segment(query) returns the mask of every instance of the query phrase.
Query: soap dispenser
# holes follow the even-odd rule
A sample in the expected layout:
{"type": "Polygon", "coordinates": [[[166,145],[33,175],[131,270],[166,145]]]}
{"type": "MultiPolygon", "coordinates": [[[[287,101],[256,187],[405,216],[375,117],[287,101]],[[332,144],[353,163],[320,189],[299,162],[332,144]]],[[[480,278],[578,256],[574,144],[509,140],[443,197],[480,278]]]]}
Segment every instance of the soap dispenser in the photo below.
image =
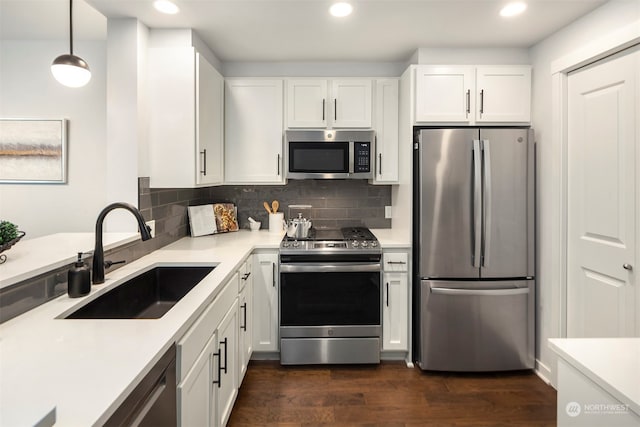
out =
{"type": "Polygon", "coordinates": [[[78,251],[78,258],[73,267],[68,272],[68,293],[71,298],[80,297],[89,294],[91,289],[90,272],[90,268],[83,262],[82,257],[83,253],[78,251]]]}

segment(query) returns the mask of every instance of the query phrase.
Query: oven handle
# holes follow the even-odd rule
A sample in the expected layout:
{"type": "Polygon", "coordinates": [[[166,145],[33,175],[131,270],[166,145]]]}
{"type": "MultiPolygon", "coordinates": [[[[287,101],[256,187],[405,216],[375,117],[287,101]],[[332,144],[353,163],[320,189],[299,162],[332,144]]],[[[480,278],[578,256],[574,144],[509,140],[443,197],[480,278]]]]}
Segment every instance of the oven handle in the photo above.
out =
{"type": "Polygon", "coordinates": [[[280,273],[287,273],[318,272],[322,273],[329,272],[379,272],[381,269],[381,263],[358,263],[356,262],[352,263],[346,262],[337,264],[313,263],[280,264],[280,273]]]}

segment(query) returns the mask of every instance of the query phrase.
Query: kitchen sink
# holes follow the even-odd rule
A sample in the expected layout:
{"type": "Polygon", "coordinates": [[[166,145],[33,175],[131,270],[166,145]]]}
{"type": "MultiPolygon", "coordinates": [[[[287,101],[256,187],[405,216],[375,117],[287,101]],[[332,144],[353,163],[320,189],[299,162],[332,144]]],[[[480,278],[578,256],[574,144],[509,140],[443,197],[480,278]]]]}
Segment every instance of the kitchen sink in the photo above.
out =
{"type": "Polygon", "coordinates": [[[213,270],[214,266],[159,266],[145,272],[130,279],[87,304],[64,318],[68,319],[158,319],[165,314],[181,299],[213,270]]]}

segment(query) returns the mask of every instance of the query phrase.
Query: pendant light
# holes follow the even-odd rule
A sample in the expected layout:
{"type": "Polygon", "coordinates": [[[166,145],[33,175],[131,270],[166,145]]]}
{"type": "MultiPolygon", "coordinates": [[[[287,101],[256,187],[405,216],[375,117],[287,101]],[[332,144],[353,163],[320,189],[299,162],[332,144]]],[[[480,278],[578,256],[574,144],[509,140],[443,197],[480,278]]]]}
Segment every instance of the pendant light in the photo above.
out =
{"type": "Polygon", "coordinates": [[[70,29],[69,33],[70,41],[70,53],[58,56],[53,62],[51,66],[51,71],[56,80],[62,84],[69,87],[81,87],[87,84],[91,77],[91,72],[87,63],[81,58],[73,54],[73,0],[69,0],[69,21],[70,29]]]}

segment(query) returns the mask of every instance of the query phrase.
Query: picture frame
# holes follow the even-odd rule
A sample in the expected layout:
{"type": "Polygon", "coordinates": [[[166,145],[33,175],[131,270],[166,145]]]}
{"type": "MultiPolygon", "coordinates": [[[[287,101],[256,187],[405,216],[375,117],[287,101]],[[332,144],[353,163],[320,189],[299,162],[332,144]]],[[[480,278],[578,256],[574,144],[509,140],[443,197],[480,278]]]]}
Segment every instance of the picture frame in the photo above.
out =
{"type": "Polygon", "coordinates": [[[0,183],[63,184],[67,182],[67,119],[13,118],[0,118],[0,183]]]}

